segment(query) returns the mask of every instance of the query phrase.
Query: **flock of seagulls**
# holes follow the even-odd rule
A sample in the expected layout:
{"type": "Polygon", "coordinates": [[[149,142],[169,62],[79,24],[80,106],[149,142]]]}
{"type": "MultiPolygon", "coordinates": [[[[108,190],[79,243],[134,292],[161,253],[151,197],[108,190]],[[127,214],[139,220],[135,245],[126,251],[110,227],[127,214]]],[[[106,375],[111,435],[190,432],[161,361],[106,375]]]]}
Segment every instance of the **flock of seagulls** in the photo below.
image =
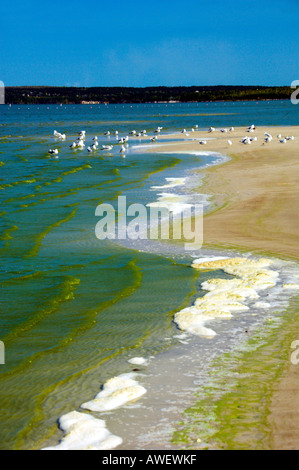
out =
{"type": "MultiPolygon", "coordinates": [[[[130,134],[120,138],[117,137],[119,133],[117,130],[112,134],[118,139],[117,144],[121,144],[120,150],[120,154],[124,157],[127,150],[129,135],[139,137],[143,136],[147,136],[146,130],[144,130],[137,132],[134,130],[129,133],[130,134]]],[[[79,132],[77,139],[68,146],[73,150],[83,150],[86,145],[86,131],[83,130],[79,132]]],[[[109,152],[113,149],[114,145],[103,145],[99,149],[98,137],[94,136],[91,144],[87,146],[87,151],[90,153],[94,152],[98,150],[109,152]]],[[[55,139],[64,140],[66,139],[66,135],[54,130],[53,134],[55,139]]],[[[59,149],[49,149],[48,153],[56,158],[58,158],[57,154],[59,153],[59,149]]],[[[105,136],[110,137],[111,135],[110,131],[106,131],[104,134],[105,136]]],[[[158,127],[155,132],[162,130],[162,127],[158,127]]],[[[158,139],[154,135],[154,140],[158,139]]]]}
{"type": "MultiPolygon", "coordinates": [[[[256,136],[252,138],[246,137],[244,137],[241,141],[241,143],[246,144],[250,144],[253,142],[258,140],[256,136]]],[[[285,143],[289,140],[294,140],[294,136],[282,138],[282,135],[278,133],[277,137],[280,143],[285,143]]],[[[271,142],[273,140],[273,136],[267,132],[264,132],[264,144],[267,143],[271,142]]],[[[252,132],[256,129],[255,126],[251,125],[247,130],[248,132],[252,132]]]]}
{"type": "MultiPolygon", "coordinates": [[[[243,138],[239,141],[243,144],[248,145],[258,140],[257,136],[251,137],[247,136],[243,138]]],[[[284,144],[288,141],[290,140],[294,140],[294,136],[290,136],[284,137],[280,134],[276,136],[278,137],[280,143],[284,144]]],[[[273,139],[272,135],[266,132],[264,134],[264,143],[268,143],[272,141],[273,139]]],[[[252,133],[256,130],[256,126],[253,124],[247,128],[246,132],[251,133],[252,133]]],[[[233,132],[235,128],[231,127],[229,130],[224,128],[225,129],[220,129],[221,134],[222,133],[233,132]]],[[[211,127],[210,127],[208,131],[210,133],[215,132],[217,128],[211,127]]],[[[229,146],[233,145],[233,142],[229,139],[227,142],[229,146]]],[[[207,143],[205,142],[207,141],[201,141],[198,143],[203,144],[207,143]]]]}
{"type": "MultiPolygon", "coordinates": [[[[282,135],[280,134],[278,134],[277,137],[280,143],[284,144],[288,142],[286,141],[293,140],[294,140],[294,136],[289,136],[282,138],[282,135]]],[[[272,135],[266,132],[264,133],[265,137],[265,142],[267,143],[272,141],[273,139],[272,135]]]]}
{"type": "MultiPolygon", "coordinates": [[[[116,129],[113,133],[117,140],[117,144],[121,145],[119,153],[124,157],[127,150],[129,137],[148,137],[146,129],[145,129],[138,132],[135,130],[130,131],[127,135],[119,138],[119,133],[116,129]]],[[[82,150],[85,148],[86,136],[86,131],[83,130],[79,132],[77,139],[68,146],[73,150],[82,150]]],[[[87,146],[87,151],[90,153],[100,150],[110,152],[114,147],[114,145],[103,145],[99,149],[98,137],[94,136],[92,140],[92,144],[87,146]]],[[[153,131],[153,135],[150,140],[154,142],[157,140],[159,134],[164,127],[159,126],[153,131]]],[[[66,135],[54,130],[54,138],[61,140],[66,140],[66,135]]],[[[58,149],[49,149],[48,153],[51,155],[56,155],[59,153],[58,149]]],[[[106,131],[103,135],[110,138],[112,134],[110,131],[106,131]]]]}
{"type": "MultiPolygon", "coordinates": [[[[119,138],[119,133],[116,129],[113,133],[120,147],[119,153],[124,157],[127,151],[129,137],[148,137],[146,129],[139,132],[135,130],[130,131],[126,136],[119,138]]],[[[98,136],[93,136],[91,144],[87,146],[87,151],[90,153],[100,150],[105,152],[109,152],[113,149],[114,145],[111,144],[107,145],[103,145],[99,149],[98,136]]],[[[86,131],[83,130],[78,133],[77,139],[71,143],[70,148],[73,150],[82,150],[85,148],[86,136],[86,131]]],[[[258,140],[256,136],[252,137],[247,136],[242,138],[240,142],[245,145],[248,145],[258,140]]],[[[150,137],[150,142],[156,142],[163,127],[159,126],[153,132],[154,135],[150,137]]],[[[277,137],[280,143],[284,144],[290,140],[294,140],[294,136],[290,136],[283,137],[279,133],[277,137]]],[[[63,141],[66,139],[66,135],[54,130],[54,138],[63,141]]],[[[264,136],[264,144],[272,141],[273,139],[272,135],[265,131],[264,136]]],[[[235,130],[233,126],[228,129],[224,128],[218,129],[222,134],[231,133],[235,130]]],[[[58,156],[59,150],[50,148],[48,153],[55,158],[59,158],[58,156]]],[[[256,129],[256,125],[252,124],[245,130],[249,133],[253,133],[256,129]]],[[[199,141],[199,145],[206,145],[208,141],[204,139],[199,141]]],[[[212,133],[216,132],[216,128],[210,127],[207,132],[212,133]]],[[[190,135],[185,128],[181,131],[186,137],[190,135]]],[[[105,131],[104,136],[111,137],[111,132],[109,131],[105,131]]],[[[198,130],[198,125],[196,125],[191,128],[191,132],[198,130]]],[[[228,139],[226,143],[230,146],[233,145],[232,140],[228,139]]]]}
{"type": "MultiPolygon", "coordinates": [[[[229,130],[225,128],[221,128],[220,131],[222,133],[232,132],[234,131],[234,127],[231,127],[229,130]]],[[[216,128],[212,127],[210,127],[208,131],[210,133],[215,132],[216,130],[216,128]]]]}

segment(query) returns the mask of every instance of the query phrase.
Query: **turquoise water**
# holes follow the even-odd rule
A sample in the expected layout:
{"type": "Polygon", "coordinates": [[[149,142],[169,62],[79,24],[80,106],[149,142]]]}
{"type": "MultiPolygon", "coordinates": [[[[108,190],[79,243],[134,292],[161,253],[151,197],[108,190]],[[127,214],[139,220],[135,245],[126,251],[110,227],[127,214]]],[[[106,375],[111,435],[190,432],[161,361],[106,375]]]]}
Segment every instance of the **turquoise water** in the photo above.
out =
{"type": "Polygon", "coordinates": [[[196,125],[200,128],[248,125],[297,125],[298,109],[288,102],[266,102],[258,103],[165,104],[96,106],[0,106],[0,249],[1,263],[0,338],[5,344],[5,365],[0,365],[0,449],[40,448],[42,443],[57,432],[56,421],[61,414],[75,409],[109,378],[124,371],[123,362],[128,355],[145,356],[156,354],[176,343],[176,328],[172,322],[173,314],[190,303],[199,289],[197,275],[190,267],[190,254],[142,251],[133,247],[126,247],[112,241],[100,241],[95,236],[95,210],[98,204],[106,202],[115,205],[119,195],[127,195],[128,203],[139,202],[146,204],[157,199],[151,186],[162,185],[167,177],[185,177],[194,168],[214,162],[218,156],[208,155],[156,154],[154,148],[147,154],[138,144],[151,141],[131,137],[125,159],[120,155],[115,136],[105,137],[104,132],[118,130],[120,136],[126,135],[133,129],[146,130],[150,137],[157,126],[163,126],[163,133],[169,133],[196,125]],[[69,147],[82,129],[86,131],[86,147],[94,135],[98,136],[100,146],[109,142],[115,146],[110,153],[88,153],[86,149],[74,151],[69,147]],[[53,138],[54,129],[67,135],[66,141],[60,142],[53,138]],[[55,159],[48,154],[49,148],[59,148],[59,159],[55,159]]]}

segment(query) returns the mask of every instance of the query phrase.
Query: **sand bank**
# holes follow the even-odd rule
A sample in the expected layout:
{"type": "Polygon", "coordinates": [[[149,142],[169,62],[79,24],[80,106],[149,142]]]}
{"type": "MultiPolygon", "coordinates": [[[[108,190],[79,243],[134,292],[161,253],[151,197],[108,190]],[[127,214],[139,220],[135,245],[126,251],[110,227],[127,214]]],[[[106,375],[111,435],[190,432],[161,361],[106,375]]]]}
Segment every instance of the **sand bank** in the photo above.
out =
{"type": "MultiPolygon", "coordinates": [[[[227,163],[202,170],[205,176],[199,192],[213,195],[213,208],[204,218],[204,247],[215,247],[234,248],[259,253],[266,253],[299,260],[299,226],[297,214],[298,210],[299,182],[299,127],[261,127],[252,132],[247,132],[247,128],[239,128],[225,132],[218,130],[210,133],[203,131],[181,133],[174,136],[179,140],[175,145],[166,143],[163,136],[158,137],[156,151],[213,151],[222,153],[232,157],[227,163]],[[249,144],[240,143],[244,137],[257,138],[249,144]],[[265,131],[274,137],[270,142],[265,142],[265,131]],[[294,140],[289,140],[285,143],[280,142],[283,138],[294,136],[294,140]],[[199,141],[207,142],[199,144],[199,141]]],[[[288,360],[280,382],[273,384],[273,394],[269,420],[273,429],[272,443],[274,449],[299,449],[299,395],[297,391],[299,378],[299,365],[292,365],[288,360]]],[[[299,339],[299,327],[294,333],[294,340],[299,339]]]]}
{"type": "MultiPolygon", "coordinates": [[[[205,173],[204,182],[199,191],[213,196],[213,212],[206,215],[204,225],[204,246],[209,247],[216,246],[241,248],[282,255],[286,257],[299,259],[299,226],[296,216],[296,209],[299,191],[299,127],[267,127],[259,128],[253,133],[247,133],[245,128],[239,128],[225,134],[219,131],[211,133],[200,131],[192,133],[192,140],[177,143],[174,148],[173,144],[163,143],[163,136],[159,137],[159,141],[162,145],[157,144],[156,150],[164,152],[168,150],[172,152],[195,151],[213,151],[222,153],[231,157],[230,161],[223,165],[206,168],[198,173],[205,173]],[[257,137],[257,140],[248,145],[243,144],[239,141],[244,137],[257,137]],[[282,144],[276,135],[287,136],[294,136],[294,140],[282,144]],[[266,131],[274,137],[270,143],[264,143],[266,131]],[[201,145],[198,141],[207,138],[212,139],[201,145]],[[229,139],[233,145],[227,144],[229,139]]],[[[184,136],[177,134],[177,138],[184,136]]]]}

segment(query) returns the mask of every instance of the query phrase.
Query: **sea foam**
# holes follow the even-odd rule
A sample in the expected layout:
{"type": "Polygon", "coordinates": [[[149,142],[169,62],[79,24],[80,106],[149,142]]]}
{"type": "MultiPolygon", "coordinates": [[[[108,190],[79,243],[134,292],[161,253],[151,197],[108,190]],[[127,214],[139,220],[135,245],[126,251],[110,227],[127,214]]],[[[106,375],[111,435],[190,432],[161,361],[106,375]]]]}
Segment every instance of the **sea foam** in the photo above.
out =
{"type": "Polygon", "coordinates": [[[109,411],[120,407],[128,403],[136,400],[146,393],[146,389],[142,386],[133,378],[135,374],[122,374],[122,375],[109,379],[104,385],[102,390],[96,395],[94,399],[81,405],[81,408],[99,412],[109,411]]]}
{"type": "Polygon", "coordinates": [[[178,178],[180,177],[175,178],[171,178],[169,177],[164,179],[168,182],[166,184],[159,186],[151,186],[151,189],[163,189],[172,188],[177,186],[181,186],[185,184],[186,180],[186,178],[184,177],[178,178]]]}
{"type": "Polygon", "coordinates": [[[62,416],[59,420],[60,429],[65,432],[65,435],[58,445],[51,447],[47,447],[41,450],[108,450],[113,449],[121,444],[122,440],[121,438],[110,433],[110,432],[106,427],[104,420],[97,419],[92,416],[75,411],[69,413],[62,416]]]}
{"type": "Polygon", "coordinates": [[[213,257],[195,259],[190,266],[201,271],[208,270],[220,270],[235,277],[231,279],[213,278],[201,283],[201,288],[207,293],[202,297],[196,299],[193,306],[185,308],[175,314],[174,320],[179,328],[192,334],[209,337],[215,336],[217,332],[205,327],[206,323],[219,318],[226,319],[232,318],[234,312],[243,312],[253,308],[264,311],[272,307],[280,306],[284,307],[288,304],[283,296],[283,291],[296,292],[297,284],[293,282],[278,285],[281,276],[290,280],[294,278],[296,269],[298,275],[298,269],[291,266],[279,260],[273,260],[265,258],[253,259],[242,257],[213,257]],[[268,298],[273,302],[266,302],[260,298],[264,291],[269,291],[268,298]]]}
{"type": "Polygon", "coordinates": [[[170,212],[177,214],[182,212],[186,209],[190,209],[192,206],[192,204],[188,202],[190,198],[189,196],[185,195],[164,192],[157,195],[159,196],[157,201],[146,204],[149,207],[166,208],[170,212]]]}

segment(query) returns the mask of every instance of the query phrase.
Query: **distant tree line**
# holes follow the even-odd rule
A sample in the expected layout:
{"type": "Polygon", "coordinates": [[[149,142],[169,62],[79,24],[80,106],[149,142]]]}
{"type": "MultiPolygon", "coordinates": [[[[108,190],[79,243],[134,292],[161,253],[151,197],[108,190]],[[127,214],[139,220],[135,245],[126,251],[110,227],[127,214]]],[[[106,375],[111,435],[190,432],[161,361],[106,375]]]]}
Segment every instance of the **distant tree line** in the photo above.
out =
{"type": "Polygon", "coordinates": [[[218,101],[231,101],[289,99],[293,90],[289,87],[242,86],[201,86],[179,87],[166,87],[168,86],[139,88],[129,87],[61,87],[39,86],[24,86],[22,87],[6,87],[5,92],[5,102],[13,104],[79,104],[83,102],[110,103],[123,103],[174,102],[195,102],[218,101]]]}

